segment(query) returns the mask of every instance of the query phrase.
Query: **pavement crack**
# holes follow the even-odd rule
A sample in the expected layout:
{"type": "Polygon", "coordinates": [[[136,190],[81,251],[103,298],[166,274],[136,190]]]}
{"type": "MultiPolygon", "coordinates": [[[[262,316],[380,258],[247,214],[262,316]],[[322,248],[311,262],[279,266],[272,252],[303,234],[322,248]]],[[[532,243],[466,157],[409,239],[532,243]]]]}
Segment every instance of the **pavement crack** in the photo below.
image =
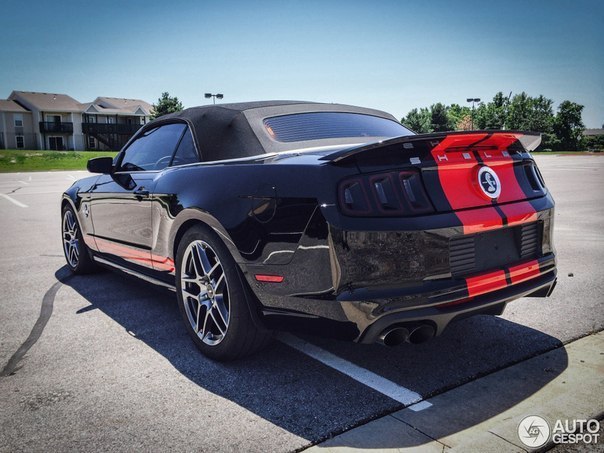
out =
{"type": "Polygon", "coordinates": [[[72,277],[68,276],[61,281],[56,281],[46,292],[43,297],[40,314],[28,337],[11,357],[0,373],[0,377],[5,377],[13,375],[20,369],[19,364],[25,355],[40,338],[53,312],[54,300],[58,291],[64,283],[72,277]]]}
{"type": "Polygon", "coordinates": [[[6,194],[8,195],[12,194],[21,189],[23,187],[18,187],[9,192],[6,194]]]}
{"type": "Polygon", "coordinates": [[[519,446],[511,442],[507,439],[501,436],[496,433],[489,430],[488,433],[493,435],[504,441],[510,445],[511,446],[521,449],[521,451],[523,451],[527,452],[529,451],[524,448],[518,447],[519,446]]]}
{"type": "Polygon", "coordinates": [[[397,421],[402,423],[426,437],[434,441],[443,446],[443,450],[444,452],[444,448],[451,448],[451,446],[446,444],[440,439],[429,434],[423,431],[417,427],[406,421],[400,419],[391,415],[389,415],[397,420],[397,421]]]}

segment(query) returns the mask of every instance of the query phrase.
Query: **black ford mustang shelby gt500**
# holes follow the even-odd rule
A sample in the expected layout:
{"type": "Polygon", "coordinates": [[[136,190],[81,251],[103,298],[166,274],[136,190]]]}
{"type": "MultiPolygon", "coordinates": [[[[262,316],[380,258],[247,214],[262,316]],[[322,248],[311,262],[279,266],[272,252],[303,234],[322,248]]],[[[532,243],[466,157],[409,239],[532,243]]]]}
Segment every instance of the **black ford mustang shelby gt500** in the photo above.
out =
{"type": "Polygon", "coordinates": [[[97,175],[80,180],[65,192],[62,201],[62,236],[67,263],[74,273],[88,273],[101,263],[175,290],[186,327],[200,350],[214,359],[233,359],[255,351],[268,341],[271,329],[303,330],[368,343],[380,341],[386,344],[423,341],[440,333],[453,320],[477,314],[501,314],[507,302],[523,296],[547,297],[556,283],[556,265],[552,238],[554,203],[529,152],[541,142],[538,134],[502,131],[459,132],[416,135],[384,112],[345,105],[282,101],[200,106],[169,115],[144,125],[115,158],[90,159],[88,169],[97,175]]]}

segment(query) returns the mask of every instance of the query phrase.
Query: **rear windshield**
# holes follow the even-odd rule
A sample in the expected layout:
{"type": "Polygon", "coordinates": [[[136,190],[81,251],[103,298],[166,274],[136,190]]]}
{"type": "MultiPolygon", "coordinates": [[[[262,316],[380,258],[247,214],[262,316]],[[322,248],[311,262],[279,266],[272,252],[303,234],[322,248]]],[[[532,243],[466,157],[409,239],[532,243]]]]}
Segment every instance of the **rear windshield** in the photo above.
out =
{"type": "Polygon", "coordinates": [[[356,137],[393,137],[409,135],[414,135],[411,131],[395,121],[375,116],[355,113],[331,112],[314,112],[286,115],[268,118],[264,120],[264,126],[272,139],[282,142],[293,142],[324,139],[356,137]]]}

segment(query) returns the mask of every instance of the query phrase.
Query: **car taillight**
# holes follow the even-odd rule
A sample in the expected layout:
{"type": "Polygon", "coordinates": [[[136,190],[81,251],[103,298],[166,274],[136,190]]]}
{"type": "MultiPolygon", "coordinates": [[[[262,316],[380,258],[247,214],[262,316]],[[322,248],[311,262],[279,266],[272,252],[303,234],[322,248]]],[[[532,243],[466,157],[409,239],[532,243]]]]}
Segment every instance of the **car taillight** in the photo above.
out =
{"type": "Polygon", "coordinates": [[[354,216],[381,217],[411,216],[430,213],[434,211],[423,186],[420,174],[416,171],[401,171],[357,176],[341,181],[338,188],[338,194],[341,211],[346,215],[354,216]]]}

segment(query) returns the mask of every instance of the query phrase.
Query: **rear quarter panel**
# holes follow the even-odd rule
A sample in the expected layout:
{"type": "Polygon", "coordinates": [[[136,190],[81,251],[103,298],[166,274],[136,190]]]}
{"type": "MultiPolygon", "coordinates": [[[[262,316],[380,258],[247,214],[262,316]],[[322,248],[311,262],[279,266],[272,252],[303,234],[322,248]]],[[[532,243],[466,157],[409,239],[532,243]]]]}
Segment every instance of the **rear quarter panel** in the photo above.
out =
{"type": "Polygon", "coordinates": [[[337,173],[348,174],[350,169],[338,169],[317,161],[316,157],[302,156],[260,163],[241,163],[222,165],[193,165],[168,169],[157,176],[152,213],[154,236],[153,253],[160,257],[175,258],[174,242],[182,228],[192,221],[202,221],[214,229],[224,241],[239,265],[287,264],[291,261],[304,232],[314,212],[320,205],[335,206],[337,173]]]}

